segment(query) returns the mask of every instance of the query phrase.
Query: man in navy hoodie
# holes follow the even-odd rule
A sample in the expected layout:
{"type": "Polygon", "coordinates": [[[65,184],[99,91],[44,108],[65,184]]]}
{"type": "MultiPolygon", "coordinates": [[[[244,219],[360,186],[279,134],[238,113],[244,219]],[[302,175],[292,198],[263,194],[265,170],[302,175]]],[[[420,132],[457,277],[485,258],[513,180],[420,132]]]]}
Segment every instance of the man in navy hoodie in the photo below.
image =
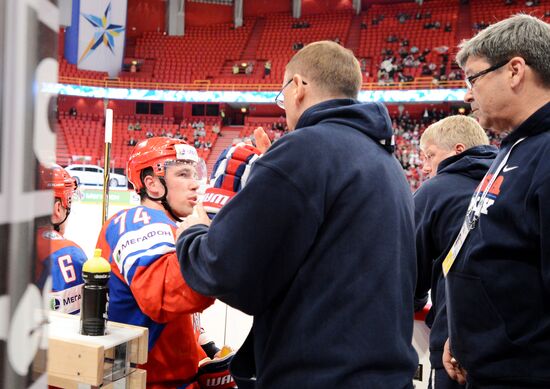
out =
{"type": "Polygon", "coordinates": [[[418,274],[415,296],[415,309],[420,309],[425,305],[430,288],[432,305],[425,322],[430,329],[430,363],[435,372],[435,389],[457,389],[465,387],[450,378],[443,367],[442,358],[444,344],[448,337],[445,298],[445,283],[442,271],[442,263],[450,248],[464,219],[472,194],[487,171],[496,156],[497,148],[489,145],[489,140],[483,129],[475,119],[461,115],[448,117],[433,124],[426,129],[420,139],[420,147],[423,158],[423,170],[430,178],[414,193],[418,274]]]}
{"type": "Polygon", "coordinates": [[[462,44],[456,60],[465,72],[468,89],[465,98],[482,127],[499,132],[509,132],[491,168],[472,198],[461,236],[442,265],[446,278],[450,341],[446,345],[444,363],[450,374],[462,381],[466,378],[471,388],[550,388],[550,78],[550,25],[532,16],[516,15],[489,27],[462,44]]]}
{"type": "Polygon", "coordinates": [[[197,207],[197,216],[188,217],[180,227],[177,251],[184,277],[191,288],[220,300],[254,317],[251,333],[233,360],[231,369],[239,388],[411,388],[418,359],[412,346],[413,300],[416,272],[412,197],[403,172],[391,151],[392,127],[386,108],[378,103],[361,104],[356,101],[362,80],[359,64],[351,51],[333,42],[324,41],[309,44],[297,53],[287,65],[282,90],[276,100],[286,111],[288,127],[293,131],[278,140],[253,166],[246,186],[222,208],[208,228],[209,220],[202,208],[197,207]]]}

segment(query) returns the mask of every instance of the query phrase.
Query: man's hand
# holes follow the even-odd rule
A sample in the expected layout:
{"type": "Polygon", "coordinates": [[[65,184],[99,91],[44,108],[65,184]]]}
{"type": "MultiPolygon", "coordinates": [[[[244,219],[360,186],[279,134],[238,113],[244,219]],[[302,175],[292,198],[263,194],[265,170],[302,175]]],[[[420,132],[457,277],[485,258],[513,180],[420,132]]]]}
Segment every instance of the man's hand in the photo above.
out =
{"type": "Polygon", "coordinates": [[[258,148],[263,155],[271,145],[271,142],[268,135],[266,133],[262,127],[259,127],[254,130],[254,134],[257,150],[258,148]]]}
{"type": "Polygon", "coordinates": [[[210,226],[211,222],[202,204],[197,204],[194,209],[193,213],[187,217],[185,219],[179,226],[176,233],[176,242],[179,237],[181,233],[190,227],[195,225],[202,224],[210,226]]]}
{"type": "Polygon", "coordinates": [[[466,384],[467,372],[463,369],[459,363],[452,355],[450,349],[450,344],[448,338],[444,346],[443,359],[442,357],[444,367],[449,377],[456,381],[462,385],[466,384]]]}

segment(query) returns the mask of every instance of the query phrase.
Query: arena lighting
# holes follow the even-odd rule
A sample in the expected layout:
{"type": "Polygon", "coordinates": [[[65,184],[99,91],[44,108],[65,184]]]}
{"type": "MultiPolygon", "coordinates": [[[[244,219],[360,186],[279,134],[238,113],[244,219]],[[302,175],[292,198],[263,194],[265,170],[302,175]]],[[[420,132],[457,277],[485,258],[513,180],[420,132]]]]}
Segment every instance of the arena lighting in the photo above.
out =
{"type": "MultiPolygon", "coordinates": [[[[43,92],[54,93],[61,95],[85,97],[89,98],[152,101],[183,102],[224,103],[269,104],[274,104],[274,99],[278,91],[188,91],[166,90],[154,90],[98,87],[63,84],[44,83],[40,86],[43,92]]],[[[429,89],[425,90],[385,90],[363,91],[359,93],[358,100],[364,102],[373,101],[389,103],[412,102],[448,102],[463,101],[467,89],[429,89]]]]}

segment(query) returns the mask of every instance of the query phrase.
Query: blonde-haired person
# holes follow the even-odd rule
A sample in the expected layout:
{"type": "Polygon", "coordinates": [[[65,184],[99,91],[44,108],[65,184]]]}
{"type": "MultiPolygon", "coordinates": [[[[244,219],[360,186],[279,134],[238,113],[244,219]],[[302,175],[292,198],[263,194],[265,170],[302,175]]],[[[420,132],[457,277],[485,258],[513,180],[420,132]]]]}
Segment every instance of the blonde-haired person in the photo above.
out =
{"type": "Polygon", "coordinates": [[[473,147],[483,145],[489,145],[489,141],[488,137],[483,129],[475,119],[462,115],[454,115],[443,119],[429,126],[424,132],[421,137],[420,144],[421,155],[423,159],[423,172],[431,178],[437,174],[437,169],[440,162],[447,158],[461,153],[473,147]]]}
{"type": "Polygon", "coordinates": [[[412,379],[417,366],[417,356],[411,344],[413,319],[413,299],[416,271],[412,197],[402,169],[391,152],[392,126],[386,108],[380,103],[359,103],[357,99],[362,78],[359,64],[351,51],[333,42],[323,41],[307,45],[295,55],[287,65],[277,103],[285,112],[290,132],[273,144],[251,169],[246,187],[232,198],[210,224],[202,208],[197,208],[198,216],[188,216],[178,231],[177,249],[184,277],[191,287],[209,296],[213,296],[254,317],[253,330],[231,364],[239,388],[413,388],[412,379]]]}
{"type": "Polygon", "coordinates": [[[434,373],[433,377],[436,389],[457,389],[465,387],[448,376],[443,366],[442,359],[444,345],[448,336],[445,297],[445,283],[442,271],[442,263],[450,247],[460,228],[472,194],[492,163],[497,153],[497,149],[489,144],[489,140],[485,132],[475,119],[461,115],[447,117],[431,125],[425,130],[420,139],[420,152],[422,156],[424,173],[430,177],[414,194],[418,272],[415,296],[415,310],[424,308],[430,290],[432,305],[426,319],[426,324],[430,329],[430,363],[434,373]]]}
{"type": "Polygon", "coordinates": [[[456,61],[464,70],[468,88],[465,98],[482,127],[498,133],[510,133],[502,142],[500,151],[482,184],[472,197],[465,225],[468,235],[459,251],[458,244],[446,264],[446,285],[450,340],[444,353],[444,365],[452,376],[474,388],[550,388],[550,80],[550,25],[536,17],[520,14],[491,25],[460,46],[456,61]]]}

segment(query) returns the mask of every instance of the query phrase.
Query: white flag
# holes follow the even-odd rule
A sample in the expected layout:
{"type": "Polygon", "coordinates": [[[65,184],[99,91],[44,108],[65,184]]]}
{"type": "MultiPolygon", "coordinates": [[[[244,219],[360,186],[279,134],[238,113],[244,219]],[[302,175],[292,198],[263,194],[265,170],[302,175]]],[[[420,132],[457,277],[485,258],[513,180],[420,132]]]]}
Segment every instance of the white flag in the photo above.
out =
{"type": "Polygon", "coordinates": [[[80,0],[78,52],[78,62],[77,67],[80,69],[108,72],[110,76],[115,77],[121,69],[123,58],[125,38],[125,31],[127,7],[127,0],[80,0]]]}

